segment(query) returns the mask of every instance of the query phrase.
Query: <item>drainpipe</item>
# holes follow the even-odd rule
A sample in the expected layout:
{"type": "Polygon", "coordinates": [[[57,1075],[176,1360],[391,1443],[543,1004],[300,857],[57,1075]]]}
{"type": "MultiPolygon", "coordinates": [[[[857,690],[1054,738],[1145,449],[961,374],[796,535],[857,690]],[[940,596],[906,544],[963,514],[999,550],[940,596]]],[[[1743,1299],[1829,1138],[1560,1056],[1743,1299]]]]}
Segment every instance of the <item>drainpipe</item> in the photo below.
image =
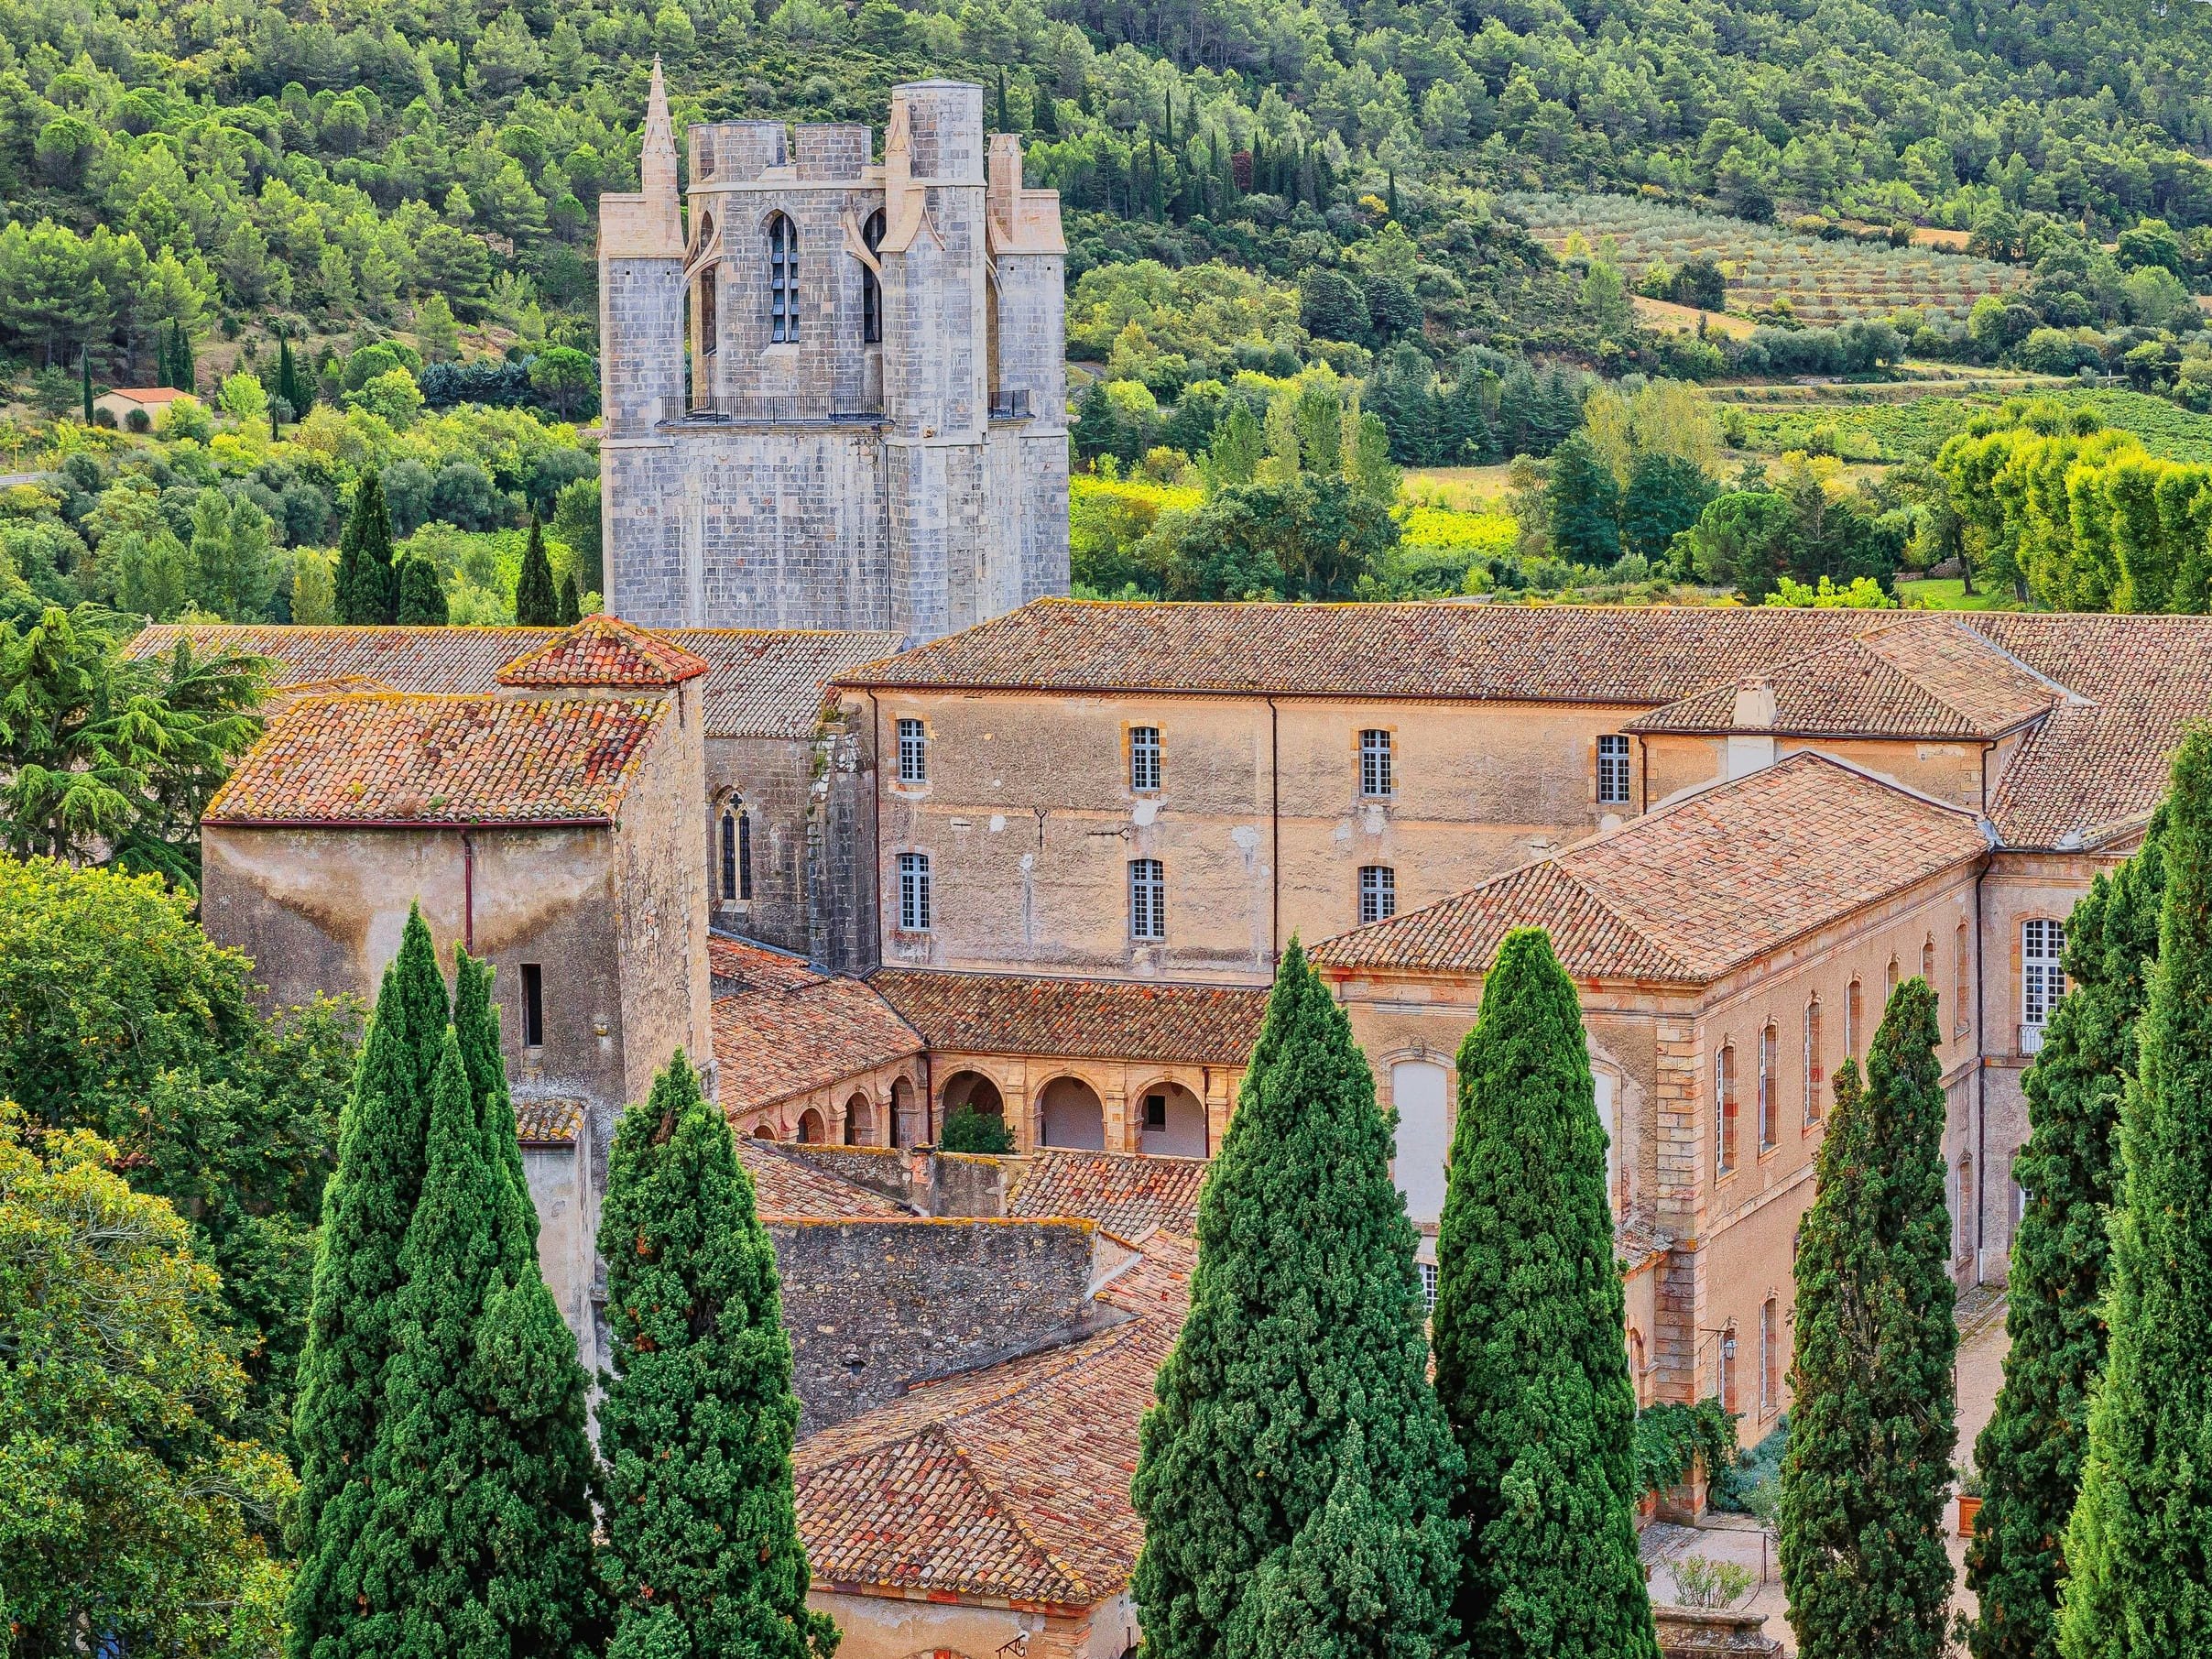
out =
{"type": "Polygon", "coordinates": [[[1279,713],[1275,697],[1269,694],[1267,698],[1270,719],[1270,950],[1273,964],[1280,964],[1281,942],[1280,910],[1280,868],[1279,713]]]}
{"type": "Polygon", "coordinates": [[[1983,935],[1982,894],[1985,871],[1975,879],[1973,940],[1975,957],[1974,991],[1976,1006],[1969,1024],[1976,1045],[1976,1129],[1977,1213],[1975,1218],[1975,1278],[1978,1285],[1982,1282],[1988,1192],[1989,1181],[1986,1152],[1988,1070],[1982,1051],[1986,1048],[1984,1033],[1986,949],[1983,935]]]}
{"type": "Polygon", "coordinates": [[[461,831],[463,859],[463,946],[473,954],[474,950],[473,925],[474,855],[474,825],[471,824],[461,831]]]}

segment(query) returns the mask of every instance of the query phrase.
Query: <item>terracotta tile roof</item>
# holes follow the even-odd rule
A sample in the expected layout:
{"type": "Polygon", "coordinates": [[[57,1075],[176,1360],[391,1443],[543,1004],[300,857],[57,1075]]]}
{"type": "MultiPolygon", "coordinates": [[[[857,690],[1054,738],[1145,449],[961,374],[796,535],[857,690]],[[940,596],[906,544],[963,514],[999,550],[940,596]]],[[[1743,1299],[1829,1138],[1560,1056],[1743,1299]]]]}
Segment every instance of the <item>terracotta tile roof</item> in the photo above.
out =
{"type": "Polygon", "coordinates": [[[530,687],[599,686],[666,688],[706,673],[709,666],[695,655],[635,625],[604,614],[594,614],[502,665],[496,676],[502,685],[530,687]]]}
{"type": "Polygon", "coordinates": [[[2089,701],[2059,707],[2025,742],[2000,781],[1989,813],[2007,845],[2029,847],[2089,846],[2141,824],[2168,788],[2171,757],[2188,724],[2212,717],[2212,617],[2190,616],[2099,616],[1979,613],[1970,617],[1974,627],[2035,670],[2072,688],[2089,701]]]}
{"type": "MultiPolygon", "coordinates": [[[[249,652],[272,660],[278,685],[330,681],[358,676],[399,692],[481,693],[496,689],[502,666],[558,637],[555,629],[507,628],[380,628],[198,625],[155,625],[141,630],[125,650],[137,658],[167,650],[182,636],[202,648],[249,652]]],[[[708,736],[805,738],[814,731],[827,688],[840,672],[897,649],[899,637],[891,632],[733,629],[653,630],[657,636],[708,664],[703,704],[708,736]]]]}
{"type": "Polygon", "coordinates": [[[1062,1217],[1088,1218],[1122,1239],[1136,1240],[1156,1228],[1186,1235],[1194,1233],[1198,1195],[1208,1166],[1205,1160],[1059,1150],[1041,1151],[1028,1161],[1008,1199],[1008,1215],[1032,1218],[1062,1217]]]}
{"type": "Polygon", "coordinates": [[[378,693],[310,697],[276,712],[264,735],[204,811],[207,822],[367,822],[452,824],[611,819],[667,706],[665,701],[543,700],[378,693]]]}
{"type": "Polygon", "coordinates": [[[1442,604],[1144,604],[1046,599],[888,660],[847,671],[842,682],[857,686],[1089,691],[1127,688],[1219,693],[1427,697],[1656,704],[1800,655],[1872,627],[1871,613],[1782,609],[1545,607],[1442,604]]]}
{"type": "Polygon", "coordinates": [[[1187,1306],[1192,1249],[1186,1240],[1155,1233],[1142,1259],[1106,1286],[1099,1299],[1135,1317],[1077,1343],[916,1388],[899,1401],[800,1441],[794,1457],[801,1528],[818,1587],[1087,1608],[1119,1592],[1133,1571],[1142,1531],[1128,1497],[1143,1411],[1151,1403],[1153,1377],[1171,1348],[1187,1306]]]}
{"type": "Polygon", "coordinates": [[[1216,986],[1111,982],[1047,977],[881,969],[867,980],[934,1049],[981,1053],[1167,1060],[1241,1064],[1248,1055],[1265,1013],[1265,989],[1216,986]]]}
{"type": "Polygon", "coordinates": [[[586,1113],[585,1102],[572,1097],[539,1097],[518,1099],[514,1103],[518,1141],[526,1147],[573,1146],[581,1132],[586,1113]]]}
{"type": "Polygon", "coordinates": [[[1581,979],[1627,977],[1704,985],[1764,952],[1940,872],[1978,860],[1989,848],[1976,817],[1888,785],[1839,762],[1807,751],[1635,820],[1623,827],[1424,909],[1345,933],[1316,947],[1313,960],[1328,967],[1447,971],[1478,976],[1487,970],[1505,933],[1519,926],[1545,926],[1568,973],[1581,979]]]}
{"type": "Polygon", "coordinates": [[[889,1198],[836,1176],[830,1172],[748,1135],[736,1137],[738,1158],[754,1178],[757,1211],[763,1218],[850,1219],[909,1217],[911,1213],[889,1198]]]}
{"type": "Polygon", "coordinates": [[[739,987],[713,1002],[714,1042],[723,1108],[733,1113],[753,1109],[921,1053],[924,1041],[866,981],[818,973],[783,953],[725,939],[710,942],[710,969],[715,979],[739,987]]]}
{"type": "Polygon", "coordinates": [[[1737,682],[1720,683],[1627,723],[1630,732],[1713,733],[1738,730],[1805,736],[1990,739],[2017,728],[2066,696],[2065,690],[2028,670],[1989,638],[1953,617],[1902,617],[1878,632],[1842,640],[1746,679],[1771,684],[1773,717],[1737,724],[1737,682]]]}

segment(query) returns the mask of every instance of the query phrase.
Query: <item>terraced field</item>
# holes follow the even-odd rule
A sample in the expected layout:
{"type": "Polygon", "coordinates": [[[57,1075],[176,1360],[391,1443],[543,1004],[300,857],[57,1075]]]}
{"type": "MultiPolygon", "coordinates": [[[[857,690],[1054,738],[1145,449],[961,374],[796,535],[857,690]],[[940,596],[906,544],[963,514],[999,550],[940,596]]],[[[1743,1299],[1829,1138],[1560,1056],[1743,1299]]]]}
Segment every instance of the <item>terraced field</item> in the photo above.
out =
{"type": "Polygon", "coordinates": [[[1923,246],[1896,248],[1881,244],[1803,236],[1787,230],[1619,195],[1514,194],[1500,198],[1498,205],[1558,254],[1576,232],[1594,249],[1610,236],[1620,269],[1634,282],[1654,260],[1674,267],[1701,254],[1726,267],[1731,310],[1754,311],[1786,298],[1801,323],[1827,327],[1854,318],[1879,319],[1904,307],[1917,307],[1929,316],[1963,321],[1978,299],[2017,287],[2024,276],[2017,267],[1923,246]]]}

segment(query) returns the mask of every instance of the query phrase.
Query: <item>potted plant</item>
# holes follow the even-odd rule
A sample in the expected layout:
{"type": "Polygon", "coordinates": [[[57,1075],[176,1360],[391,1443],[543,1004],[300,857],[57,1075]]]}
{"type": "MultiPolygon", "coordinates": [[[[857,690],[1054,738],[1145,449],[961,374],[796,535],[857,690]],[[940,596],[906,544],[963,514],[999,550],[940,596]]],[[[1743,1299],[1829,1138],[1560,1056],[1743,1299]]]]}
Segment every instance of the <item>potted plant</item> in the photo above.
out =
{"type": "Polygon", "coordinates": [[[1978,1468],[1969,1465],[1957,1468],[1957,1536],[1970,1539],[1974,1531],[1976,1517],[1986,1495],[1985,1480],[1978,1468]]]}

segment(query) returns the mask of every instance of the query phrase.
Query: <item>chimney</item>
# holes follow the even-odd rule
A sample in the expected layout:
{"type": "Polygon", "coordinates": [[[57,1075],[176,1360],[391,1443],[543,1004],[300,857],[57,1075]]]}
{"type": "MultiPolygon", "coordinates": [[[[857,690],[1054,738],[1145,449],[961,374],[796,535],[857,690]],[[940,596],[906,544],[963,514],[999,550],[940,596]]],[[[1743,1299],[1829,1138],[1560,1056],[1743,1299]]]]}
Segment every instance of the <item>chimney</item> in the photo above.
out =
{"type": "Polygon", "coordinates": [[[1734,729],[1727,737],[1727,777],[1730,781],[1771,766],[1777,757],[1773,732],[1777,705],[1775,682],[1770,675],[1755,675],[1738,682],[1731,721],[1734,729]]]}

